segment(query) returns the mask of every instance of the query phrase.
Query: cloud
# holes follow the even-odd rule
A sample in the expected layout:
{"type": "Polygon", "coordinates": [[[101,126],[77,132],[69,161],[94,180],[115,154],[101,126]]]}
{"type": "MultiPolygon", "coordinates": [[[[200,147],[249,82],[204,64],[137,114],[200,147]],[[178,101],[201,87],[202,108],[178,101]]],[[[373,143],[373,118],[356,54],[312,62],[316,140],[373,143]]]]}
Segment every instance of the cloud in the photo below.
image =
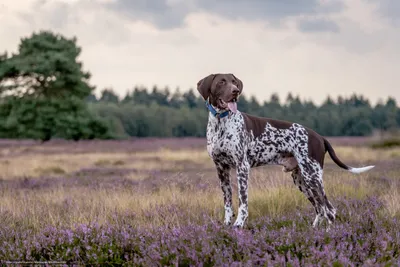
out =
{"type": "Polygon", "coordinates": [[[233,0],[235,1],[227,0],[216,1],[212,0],[203,0],[205,1],[198,0],[200,8],[207,12],[213,13],[217,15],[225,17],[229,19],[235,19],[240,18],[248,20],[264,20],[268,21],[277,20],[288,17],[311,14],[338,12],[342,10],[343,6],[342,1],[330,1],[323,3],[318,0],[288,0],[284,1],[270,0],[260,1],[262,0],[233,0]]]}
{"type": "Polygon", "coordinates": [[[255,21],[260,20],[276,25],[286,18],[295,16],[336,13],[341,11],[344,7],[343,2],[338,0],[330,0],[326,1],[314,0],[287,0],[283,1],[273,0],[187,0],[156,0],[152,1],[142,0],[115,0],[109,3],[104,4],[116,12],[125,16],[134,21],[139,20],[149,21],[161,29],[166,29],[180,27],[183,25],[187,16],[192,13],[201,12],[211,14],[231,20],[236,20],[241,19],[249,21],[255,21]]]}
{"type": "Polygon", "coordinates": [[[400,24],[400,1],[398,0],[365,0],[366,2],[373,3],[376,7],[376,8],[381,15],[383,17],[387,19],[392,23],[397,26],[399,26],[400,24]]]}
{"type": "Polygon", "coordinates": [[[136,21],[141,20],[149,22],[161,29],[166,29],[180,27],[183,23],[184,19],[191,9],[187,2],[160,0],[117,0],[110,3],[104,3],[104,5],[119,14],[123,15],[131,20],[136,21]]]}
{"type": "Polygon", "coordinates": [[[297,24],[299,30],[303,32],[312,32],[310,33],[317,32],[331,32],[338,33],[340,29],[338,25],[334,22],[330,20],[329,20],[321,18],[317,19],[303,19],[299,20],[298,25],[297,24]]]}
{"type": "Polygon", "coordinates": [[[102,1],[98,0],[34,0],[27,6],[31,7],[20,11],[16,11],[14,18],[18,18],[20,24],[24,25],[26,29],[33,31],[48,29],[72,36],[86,36],[78,39],[83,40],[85,45],[92,44],[105,44],[117,46],[126,43],[130,42],[131,36],[131,30],[127,28],[118,15],[108,11],[104,7],[102,1]]]}
{"type": "MultiPolygon", "coordinates": [[[[40,23],[36,12],[37,12],[40,12],[43,19],[46,19],[49,25],[54,29],[59,30],[65,27],[71,20],[74,13],[72,9],[73,7],[69,4],[61,1],[57,1],[51,2],[44,0],[39,0],[34,2],[30,5],[31,9],[27,11],[18,12],[21,19],[26,22],[34,26],[38,23],[40,23]],[[30,12],[32,10],[37,10],[34,12],[30,12]]],[[[76,17],[73,18],[79,22],[79,19],[76,17]]]]}

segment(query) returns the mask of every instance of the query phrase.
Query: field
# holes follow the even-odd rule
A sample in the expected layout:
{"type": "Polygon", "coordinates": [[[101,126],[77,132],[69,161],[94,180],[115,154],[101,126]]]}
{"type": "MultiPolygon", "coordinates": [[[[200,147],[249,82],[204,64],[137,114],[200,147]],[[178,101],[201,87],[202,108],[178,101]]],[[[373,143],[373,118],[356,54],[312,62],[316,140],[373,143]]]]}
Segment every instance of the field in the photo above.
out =
{"type": "MultiPolygon", "coordinates": [[[[353,166],[377,165],[371,171],[357,175],[341,170],[326,156],[324,181],[328,197],[338,210],[337,220],[328,233],[323,226],[315,230],[310,227],[315,215],[311,204],[294,185],[290,175],[281,171],[281,167],[269,166],[252,169],[249,193],[249,221],[243,230],[223,226],[223,199],[214,167],[207,154],[204,139],[187,138],[183,139],[135,139],[128,141],[93,141],[71,142],[57,140],[42,144],[31,141],[0,140],[0,261],[60,261],[70,264],[122,264],[138,266],[302,266],[307,265],[352,266],[359,265],[388,266],[400,264],[400,148],[373,149],[365,145],[367,140],[360,138],[341,138],[331,139],[337,154],[345,162],[353,166]]],[[[235,209],[237,209],[236,176],[232,171],[235,209]]]]}

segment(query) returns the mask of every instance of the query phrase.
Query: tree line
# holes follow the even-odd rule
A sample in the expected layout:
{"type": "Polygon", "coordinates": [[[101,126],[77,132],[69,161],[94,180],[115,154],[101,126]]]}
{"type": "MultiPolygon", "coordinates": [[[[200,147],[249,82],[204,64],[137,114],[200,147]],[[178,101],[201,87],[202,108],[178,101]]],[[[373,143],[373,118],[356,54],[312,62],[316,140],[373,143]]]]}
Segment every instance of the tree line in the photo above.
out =
{"type": "MultiPolygon", "coordinates": [[[[21,138],[39,139],[44,141],[56,138],[79,140],[96,138],[101,139],[139,137],[183,137],[192,136],[205,137],[208,114],[204,101],[195,89],[186,90],[182,93],[178,88],[172,92],[168,87],[162,88],[155,86],[153,88],[135,87],[122,97],[116,94],[111,87],[103,89],[99,98],[94,95],[94,86],[90,85],[90,72],[84,71],[78,59],[82,49],[77,45],[77,37],[68,38],[50,31],[41,31],[22,38],[16,54],[0,53],[0,138],[21,138]]],[[[277,94],[272,94],[268,101],[260,102],[253,96],[243,95],[238,103],[238,110],[255,115],[297,122],[309,127],[326,136],[363,136],[372,134],[374,130],[387,131],[397,130],[400,126],[400,110],[395,100],[390,97],[373,106],[364,96],[355,94],[349,97],[327,98],[323,104],[318,106],[311,101],[301,101],[299,96],[288,95],[282,101],[277,94]]]]}
{"type": "MultiPolygon", "coordinates": [[[[178,87],[173,93],[168,87],[162,88],[155,86],[151,88],[137,87],[130,91],[122,98],[110,88],[102,90],[100,97],[96,98],[93,94],[87,99],[90,111],[94,114],[105,119],[109,129],[118,137],[137,136],[143,137],[148,136],[173,137],[194,136],[204,137],[208,114],[203,98],[193,88],[181,94],[178,87]]],[[[238,102],[238,110],[258,116],[267,117],[300,123],[313,129],[324,136],[364,136],[371,135],[374,130],[390,131],[400,128],[400,110],[394,98],[389,97],[373,106],[370,101],[361,95],[354,94],[346,98],[341,96],[334,100],[328,96],[324,102],[318,106],[311,101],[302,101],[299,96],[294,96],[290,93],[282,101],[275,92],[269,100],[260,102],[253,96],[242,95],[238,102]]]]}

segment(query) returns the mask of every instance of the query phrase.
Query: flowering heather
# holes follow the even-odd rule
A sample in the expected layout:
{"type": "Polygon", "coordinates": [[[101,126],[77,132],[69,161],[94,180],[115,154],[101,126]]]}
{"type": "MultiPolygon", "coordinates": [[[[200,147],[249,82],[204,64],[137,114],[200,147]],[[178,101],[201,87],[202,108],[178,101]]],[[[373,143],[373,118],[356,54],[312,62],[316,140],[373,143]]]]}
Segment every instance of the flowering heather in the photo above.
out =
{"type": "Polygon", "coordinates": [[[261,217],[253,221],[243,230],[227,227],[205,215],[202,223],[171,227],[135,228],[128,225],[114,225],[110,224],[100,225],[96,223],[78,225],[72,229],[48,227],[33,235],[29,230],[21,232],[4,227],[0,227],[0,259],[34,261],[65,261],[71,264],[129,263],[139,266],[186,266],[190,265],[201,266],[239,266],[241,262],[245,266],[284,264],[294,266],[314,264],[319,265],[354,266],[362,264],[382,266],[389,263],[396,265],[400,264],[400,220],[382,215],[382,203],[372,197],[365,200],[340,200],[340,215],[337,223],[327,232],[324,228],[312,229],[309,225],[311,211],[302,214],[298,212],[275,218],[261,217]]]}

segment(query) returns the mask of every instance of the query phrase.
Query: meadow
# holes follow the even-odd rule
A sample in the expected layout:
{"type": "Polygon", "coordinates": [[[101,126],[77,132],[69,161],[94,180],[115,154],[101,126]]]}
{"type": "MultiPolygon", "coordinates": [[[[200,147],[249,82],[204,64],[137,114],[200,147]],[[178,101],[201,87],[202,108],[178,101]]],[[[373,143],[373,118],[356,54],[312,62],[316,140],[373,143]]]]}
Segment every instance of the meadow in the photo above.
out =
{"type": "MultiPolygon", "coordinates": [[[[223,199],[214,167],[207,154],[205,140],[200,138],[162,139],[147,138],[118,141],[87,141],[73,142],[56,140],[45,143],[23,140],[0,140],[0,262],[23,261],[58,261],[70,264],[149,266],[314,266],[399,266],[400,259],[400,147],[381,149],[369,147],[366,138],[330,138],[337,154],[343,161],[353,166],[377,165],[371,171],[356,175],[345,171],[336,166],[327,155],[324,176],[324,183],[328,197],[337,209],[337,220],[328,233],[323,225],[316,229],[310,228],[315,215],[311,204],[295,186],[289,174],[283,173],[280,166],[266,166],[252,169],[249,187],[249,219],[244,229],[235,229],[223,225],[223,199]]],[[[237,210],[237,197],[236,174],[231,172],[235,204],[237,210]]]]}

